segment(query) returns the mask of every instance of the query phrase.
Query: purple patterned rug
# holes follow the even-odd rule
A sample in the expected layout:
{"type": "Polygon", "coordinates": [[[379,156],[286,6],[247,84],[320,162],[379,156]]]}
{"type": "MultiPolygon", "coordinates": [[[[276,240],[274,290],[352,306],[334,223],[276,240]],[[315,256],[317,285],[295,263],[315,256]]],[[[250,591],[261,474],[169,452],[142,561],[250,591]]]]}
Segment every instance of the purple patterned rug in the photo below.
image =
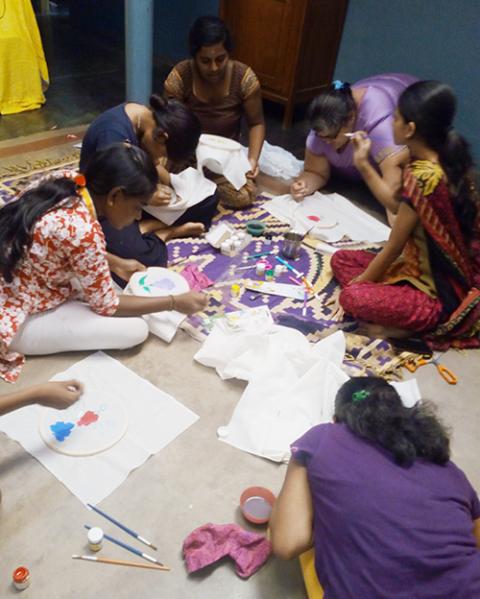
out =
{"type": "MultiPolygon", "coordinates": [[[[325,304],[339,290],[331,272],[329,256],[318,253],[303,244],[298,259],[290,263],[311,282],[318,297],[309,298],[305,311],[303,301],[269,295],[245,289],[244,284],[250,280],[260,280],[253,269],[239,269],[245,266],[255,264],[256,260],[243,261],[242,255],[271,251],[275,248],[281,249],[282,237],[289,227],[275,219],[261,206],[270,198],[260,195],[251,208],[239,212],[221,208],[213,223],[224,221],[236,229],[245,231],[247,222],[253,219],[262,221],[271,240],[264,237],[254,238],[246,248],[233,258],[225,256],[210,246],[204,238],[188,238],[173,240],[168,243],[169,263],[172,269],[180,272],[188,265],[194,265],[215,283],[208,289],[210,300],[206,310],[188,318],[182,327],[196,339],[203,340],[212,328],[214,321],[225,313],[239,309],[243,306],[252,307],[264,304],[268,306],[276,322],[296,329],[305,334],[310,341],[314,342],[340,329],[346,333],[347,347],[345,365],[350,375],[374,374],[396,379],[401,376],[399,366],[409,353],[397,354],[391,344],[386,340],[373,339],[355,334],[357,323],[352,319],[346,318],[341,322],[331,319],[332,308],[325,304]],[[231,290],[232,284],[240,285],[240,293],[234,297],[231,290]]],[[[60,168],[56,165],[25,174],[0,177],[0,200],[7,203],[25,186],[31,176],[60,168]]],[[[292,284],[288,270],[277,278],[276,282],[292,284]]],[[[62,163],[61,168],[75,168],[77,162],[62,163]]]]}

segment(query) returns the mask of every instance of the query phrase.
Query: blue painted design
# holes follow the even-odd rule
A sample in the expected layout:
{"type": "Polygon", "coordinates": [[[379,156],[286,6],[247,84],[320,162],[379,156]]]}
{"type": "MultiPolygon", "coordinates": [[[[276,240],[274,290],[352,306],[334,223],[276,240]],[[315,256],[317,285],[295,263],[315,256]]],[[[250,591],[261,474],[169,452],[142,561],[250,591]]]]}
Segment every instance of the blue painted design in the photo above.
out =
{"type": "Polygon", "coordinates": [[[56,423],[50,426],[50,428],[55,437],[57,441],[63,442],[71,433],[71,432],[74,427],[74,423],[69,422],[57,421],[56,423]]]}

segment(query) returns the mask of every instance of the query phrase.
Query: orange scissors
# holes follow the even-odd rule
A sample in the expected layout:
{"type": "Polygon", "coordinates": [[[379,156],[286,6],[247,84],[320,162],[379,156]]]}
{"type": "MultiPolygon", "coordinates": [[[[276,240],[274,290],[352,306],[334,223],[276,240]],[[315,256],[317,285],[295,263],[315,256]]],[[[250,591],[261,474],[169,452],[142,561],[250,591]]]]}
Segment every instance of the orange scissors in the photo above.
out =
{"type": "Polygon", "coordinates": [[[445,381],[449,384],[456,384],[458,380],[457,376],[447,367],[441,364],[435,356],[422,355],[418,357],[410,359],[405,363],[405,367],[411,372],[414,372],[421,366],[431,363],[435,364],[436,367],[439,373],[445,381]]]}

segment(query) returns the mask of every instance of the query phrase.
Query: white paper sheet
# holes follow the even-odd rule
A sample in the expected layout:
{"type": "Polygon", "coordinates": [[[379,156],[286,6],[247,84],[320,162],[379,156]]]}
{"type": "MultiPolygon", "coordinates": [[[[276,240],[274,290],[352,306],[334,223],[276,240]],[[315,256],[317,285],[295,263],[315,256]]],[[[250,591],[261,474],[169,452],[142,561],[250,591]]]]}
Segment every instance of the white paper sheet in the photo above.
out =
{"type": "Polygon", "coordinates": [[[388,240],[390,228],[366,213],[344,197],[339,194],[323,194],[316,192],[312,195],[307,197],[301,202],[296,202],[289,194],[275,197],[265,203],[262,207],[264,208],[279,220],[290,224],[294,230],[303,233],[315,227],[311,234],[321,240],[328,242],[338,241],[345,236],[354,241],[380,242],[388,240]],[[316,227],[316,220],[310,220],[310,216],[320,219],[316,227]]]}
{"type": "Polygon", "coordinates": [[[222,175],[238,190],[246,184],[246,173],[252,169],[244,150],[240,144],[235,145],[239,147],[233,150],[229,149],[220,149],[220,147],[212,147],[212,145],[205,143],[205,136],[201,135],[196,151],[197,167],[201,173],[204,166],[213,172],[222,175]]]}
{"type": "Polygon", "coordinates": [[[88,386],[108,388],[124,405],[128,414],[128,430],[116,445],[101,453],[87,457],[71,457],[59,454],[46,446],[39,435],[39,421],[42,413],[46,408],[36,405],[23,408],[0,418],[0,430],[16,440],[76,496],[84,503],[97,504],[114,491],[126,478],[130,472],[171,442],[197,420],[198,416],[173,398],[134,373],[116,360],[101,352],[97,352],[55,376],[52,380],[68,380],[74,378],[88,386]]]}
{"type": "Polygon", "coordinates": [[[213,194],[217,188],[216,184],[208,179],[201,172],[191,167],[189,167],[178,174],[171,174],[170,177],[173,190],[171,199],[169,204],[165,206],[145,206],[144,210],[162,222],[169,226],[182,216],[187,209],[194,206],[213,194]]]}

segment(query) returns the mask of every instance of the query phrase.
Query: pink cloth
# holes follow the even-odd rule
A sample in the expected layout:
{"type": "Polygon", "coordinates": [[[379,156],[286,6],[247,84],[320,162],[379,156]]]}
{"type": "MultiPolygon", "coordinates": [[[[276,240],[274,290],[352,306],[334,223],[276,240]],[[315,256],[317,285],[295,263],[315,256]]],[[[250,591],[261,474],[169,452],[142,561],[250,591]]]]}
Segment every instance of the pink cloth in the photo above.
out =
{"type": "Polygon", "coordinates": [[[213,281],[209,277],[199,270],[197,266],[193,265],[188,265],[181,271],[181,275],[188,281],[191,291],[201,291],[206,288],[212,285],[213,281]]]}
{"type": "Polygon", "coordinates": [[[247,578],[256,572],[266,561],[271,553],[271,546],[269,540],[261,534],[247,531],[236,524],[226,524],[220,525],[208,523],[191,532],[183,542],[183,552],[189,574],[216,562],[227,555],[236,563],[236,573],[243,578],[247,578]]]}

